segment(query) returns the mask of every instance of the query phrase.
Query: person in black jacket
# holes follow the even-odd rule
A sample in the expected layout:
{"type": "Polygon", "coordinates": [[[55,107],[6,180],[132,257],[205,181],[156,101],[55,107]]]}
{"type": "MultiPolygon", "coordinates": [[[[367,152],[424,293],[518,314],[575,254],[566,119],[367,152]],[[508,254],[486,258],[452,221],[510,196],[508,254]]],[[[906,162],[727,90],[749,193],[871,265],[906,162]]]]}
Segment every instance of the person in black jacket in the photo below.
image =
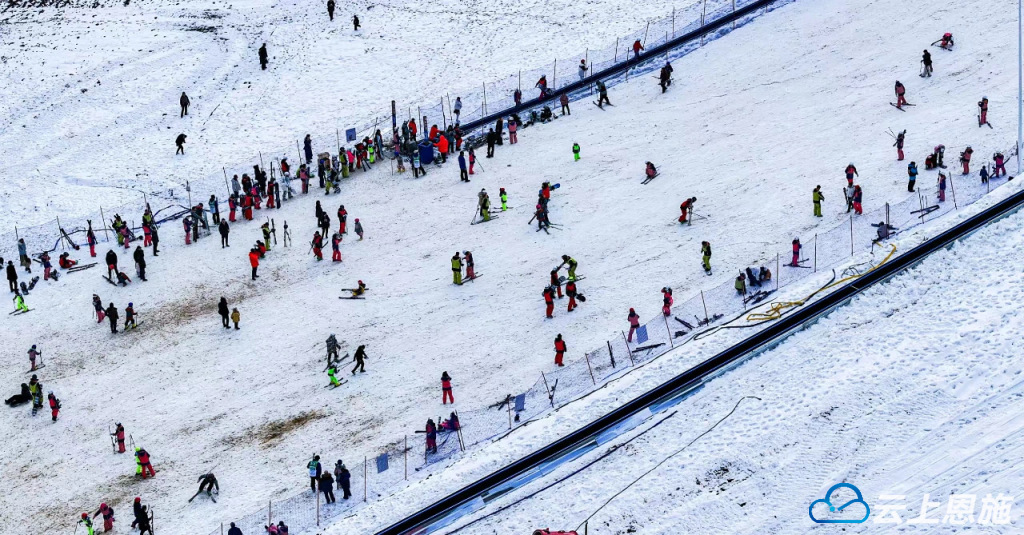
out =
{"type": "Polygon", "coordinates": [[[354,362],[356,363],[352,371],[353,376],[358,369],[361,373],[365,373],[365,366],[364,359],[366,358],[365,349],[365,345],[359,345],[354,355],[354,362]]]}
{"type": "Polygon", "coordinates": [[[108,278],[112,280],[113,274],[118,272],[117,265],[117,256],[112,249],[107,252],[105,256],[105,261],[107,265],[108,269],[108,278]]]}
{"type": "Polygon", "coordinates": [[[258,52],[259,56],[260,65],[262,70],[266,70],[266,68],[268,61],[268,54],[265,42],[263,43],[258,52]]]}
{"type": "Polygon", "coordinates": [[[182,133],[177,136],[175,140],[175,143],[177,147],[176,154],[180,154],[184,155],[184,144],[186,141],[186,135],[182,133]]]}
{"type": "Polygon", "coordinates": [[[310,478],[310,485],[311,489],[314,493],[317,492],[317,483],[322,473],[322,468],[319,455],[314,455],[312,460],[307,465],[308,474],[310,478]]]}
{"type": "Polygon", "coordinates": [[[229,323],[229,308],[225,297],[222,297],[218,305],[218,312],[222,318],[222,323],[224,328],[230,328],[229,323]]]}
{"type": "Polygon", "coordinates": [[[227,535],[244,535],[240,528],[236,527],[234,522],[230,522],[230,527],[227,533],[227,535]]]}
{"type": "Polygon", "coordinates": [[[145,511],[145,507],[141,503],[141,497],[135,497],[133,505],[133,510],[134,520],[131,525],[132,528],[138,527],[144,518],[148,524],[148,516],[145,511]]]}
{"type": "Polygon", "coordinates": [[[180,98],[181,112],[181,118],[188,114],[188,107],[190,104],[190,99],[183,90],[180,98]]]}
{"type": "Polygon", "coordinates": [[[106,316],[109,320],[112,333],[117,333],[117,324],[119,317],[119,313],[117,309],[112,302],[111,302],[105,311],[106,316]]]}
{"type": "Polygon", "coordinates": [[[222,248],[229,246],[228,239],[230,228],[227,220],[221,219],[220,223],[218,227],[221,238],[222,244],[222,248]]]}
{"type": "Polygon", "coordinates": [[[335,469],[336,484],[343,492],[343,499],[347,500],[351,497],[350,486],[350,473],[344,465],[341,460],[338,460],[335,469]]]}
{"type": "Polygon", "coordinates": [[[133,256],[137,266],[139,276],[142,281],[147,281],[145,276],[146,262],[144,256],[144,251],[141,245],[135,249],[133,256]]]}
{"type": "Polygon", "coordinates": [[[212,497],[211,493],[215,488],[219,494],[219,484],[214,474],[212,473],[207,473],[200,476],[197,481],[200,483],[198,492],[189,499],[190,502],[201,493],[206,492],[207,495],[212,497]]]}
{"type": "Polygon", "coordinates": [[[327,8],[330,20],[331,21],[333,21],[335,8],[335,0],[328,0],[327,4],[327,8]]]}
{"type": "Polygon", "coordinates": [[[16,269],[12,261],[8,261],[6,269],[6,275],[9,282],[10,290],[12,292],[16,292],[18,287],[17,285],[18,277],[16,269]]]}
{"type": "Polygon", "coordinates": [[[487,150],[486,157],[490,158],[493,157],[495,144],[497,143],[497,139],[500,134],[496,134],[492,127],[486,136],[487,150]]]}
{"type": "Polygon", "coordinates": [[[155,225],[151,225],[151,233],[152,245],[153,249],[152,254],[154,257],[158,256],[158,244],[159,240],[158,231],[158,227],[155,225]]]}
{"type": "Polygon", "coordinates": [[[324,470],[319,478],[319,489],[324,494],[325,502],[328,504],[335,503],[335,498],[333,492],[334,481],[329,470],[324,470]]]}

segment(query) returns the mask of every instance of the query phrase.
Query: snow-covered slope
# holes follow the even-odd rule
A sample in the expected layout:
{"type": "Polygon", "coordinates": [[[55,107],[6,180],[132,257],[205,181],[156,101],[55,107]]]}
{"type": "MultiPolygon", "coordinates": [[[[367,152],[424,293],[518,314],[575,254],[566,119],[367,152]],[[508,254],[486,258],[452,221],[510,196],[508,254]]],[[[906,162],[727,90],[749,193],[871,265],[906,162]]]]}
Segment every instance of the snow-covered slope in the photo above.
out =
{"type": "MultiPolygon", "coordinates": [[[[12,355],[0,368],[0,383],[12,390],[27,377],[24,351],[38,343],[48,363],[40,379],[64,401],[64,417],[54,425],[23,410],[4,411],[3,480],[13,482],[0,510],[0,526],[21,518],[44,530],[64,529],[80,513],[106,501],[124,512],[138,494],[183,532],[198,533],[304,488],[304,463],[313,452],[350,461],[378,452],[440,412],[438,378],[445,369],[454,376],[458,408],[477,408],[530,385],[552,363],[551,339],[562,332],[573,355],[601,345],[622,327],[629,306],[648,319],[660,309],[659,287],[673,285],[678,300],[713,282],[699,271],[699,242],[715,243],[714,263],[728,279],[734,267],[772,256],[793,237],[832,227],[846,215],[838,196],[842,169],[852,159],[859,167],[868,211],[905,196],[905,165],[896,163],[885,128],[909,129],[907,153],[920,162],[933,144],[946,143],[948,160],[967,143],[981,156],[1012,144],[1007,111],[1012,100],[1012,40],[993,30],[986,41],[965,40],[955,53],[936,52],[936,77],[923,82],[911,75],[919,49],[973,12],[1001,12],[1005,3],[978,0],[925,16],[895,1],[850,4],[831,1],[790,5],[675,63],[676,83],[665,96],[646,76],[613,90],[609,110],[574,103],[573,115],[548,126],[522,130],[519,144],[502,146],[468,185],[459,184],[455,165],[433,168],[419,182],[379,169],[345,182],[341,195],[321,199],[331,216],[341,203],[366,226],[367,240],[345,239],[343,265],[315,263],[305,249],[313,230],[313,198],[300,198],[273,214],[279,230],[287,219],[297,246],[269,252],[258,283],[248,281],[247,247],[260,235],[253,222],[233,225],[230,250],[209,239],[185,248],[178,224],[164,225],[161,256],[149,259],[149,282],[116,289],[98,277],[98,268],[40,285],[28,298],[31,314],[6,320],[0,341],[12,355]],[[569,317],[560,305],[554,320],[544,321],[540,291],[562,253],[578,259],[588,301],[569,317]],[[324,390],[322,341],[333,331],[345,342],[343,352],[367,343],[369,372],[337,390],[324,390]],[[118,420],[153,454],[159,477],[143,483],[132,478],[132,460],[108,453],[106,426],[118,420]],[[132,300],[145,323],[138,332],[114,336],[90,317],[93,292],[122,308],[132,300]],[[532,201],[543,179],[562,183],[552,200],[552,219],[566,227],[547,236],[526,225],[532,201]],[[513,210],[487,225],[468,226],[479,187],[507,189],[513,210]],[[450,255],[456,250],[472,250],[483,278],[460,288],[448,284],[450,255]],[[186,503],[198,473],[215,469],[224,491],[217,503],[186,503]],[[675,222],[679,201],[694,195],[711,222],[681,229],[675,222]],[[215,309],[221,295],[242,312],[242,331],[222,330],[215,309]],[[906,82],[914,108],[904,114],[887,105],[895,76],[906,82]],[[977,130],[971,111],[981,93],[990,98],[995,129],[977,130]],[[373,289],[367,301],[338,301],[337,294],[360,278],[373,289]],[[810,190],[819,183],[828,191],[824,222],[811,217],[810,190]],[[638,184],[645,160],[656,161],[663,174],[647,187],[638,184]],[[572,162],[571,143],[583,145],[583,160],[572,162]]],[[[25,54],[2,72],[27,102],[6,112],[0,143],[9,155],[11,219],[31,221],[35,205],[43,214],[108,196],[107,184],[160,188],[214,172],[227,161],[242,169],[256,149],[288,146],[306,130],[330,131],[332,99],[374,94],[345,71],[315,68],[313,47],[335,46],[311,30],[328,24],[297,8],[274,20],[258,5],[247,5],[245,15],[219,11],[232,38],[217,42],[207,33],[154,28],[151,24],[176,26],[179,7],[144,8],[135,18],[97,9],[71,20],[48,9],[38,16],[58,19],[16,26],[26,44],[61,38],[51,56],[25,54]],[[127,59],[118,82],[103,82],[81,94],[79,85],[117,62],[81,45],[71,87],[60,89],[43,76],[17,79],[22,69],[41,69],[41,59],[65,61],[72,38],[97,39],[96,30],[127,59]],[[205,85],[187,125],[205,121],[209,133],[191,134],[186,158],[171,158],[177,95],[188,80],[205,85]],[[273,63],[273,86],[256,84],[252,45],[263,38],[289,52],[273,63]],[[81,188],[44,177],[65,176],[44,166],[49,162],[83,180],[81,188]],[[93,14],[107,22],[84,33],[93,14]],[[46,124],[17,121],[40,113],[46,124]],[[28,177],[35,161],[44,180],[28,177]]],[[[589,22],[564,37],[499,31],[511,23],[504,19],[469,26],[522,48],[494,45],[517,63],[531,57],[529,45],[585,49],[594,20],[611,35],[630,25],[614,12],[634,5],[587,4],[589,22]]],[[[371,15],[364,33],[381,36],[378,50],[423,50],[443,63],[468,62],[455,76],[489,79],[480,59],[463,52],[477,45],[470,32],[452,34],[450,54],[435,54],[404,37],[422,28],[397,15],[377,30],[371,15]]],[[[389,92],[407,91],[408,100],[447,86],[405,69],[417,62],[383,53],[364,55],[389,92]]],[[[378,504],[356,531],[380,525],[414,504],[378,504]]],[[[347,114],[372,101],[344,101],[347,114]]],[[[538,442],[514,437],[509,444],[535,448],[538,442]]]]}

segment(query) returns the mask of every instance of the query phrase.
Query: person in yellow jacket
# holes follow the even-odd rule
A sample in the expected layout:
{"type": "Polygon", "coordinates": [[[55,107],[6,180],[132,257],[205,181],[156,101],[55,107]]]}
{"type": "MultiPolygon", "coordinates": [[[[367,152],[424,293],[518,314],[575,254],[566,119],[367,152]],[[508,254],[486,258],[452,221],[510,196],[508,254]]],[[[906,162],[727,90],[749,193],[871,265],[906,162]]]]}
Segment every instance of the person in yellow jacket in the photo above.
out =
{"type": "Polygon", "coordinates": [[[814,188],[812,196],[814,207],[814,216],[818,217],[822,217],[821,207],[821,203],[824,199],[824,195],[821,191],[821,186],[819,185],[814,188]]]}
{"type": "Polygon", "coordinates": [[[457,251],[453,257],[452,256],[451,262],[453,274],[453,283],[457,285],[462,285],[462,262],[460,256],[457,251]]]}

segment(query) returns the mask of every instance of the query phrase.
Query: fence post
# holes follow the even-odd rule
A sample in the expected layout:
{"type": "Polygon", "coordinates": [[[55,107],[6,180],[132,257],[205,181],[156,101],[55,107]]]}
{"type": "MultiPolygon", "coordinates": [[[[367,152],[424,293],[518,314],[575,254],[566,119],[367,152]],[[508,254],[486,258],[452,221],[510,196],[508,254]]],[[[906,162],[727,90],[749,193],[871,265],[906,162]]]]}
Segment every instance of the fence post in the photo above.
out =
{"type": "Polygon", "coordinates": [[[957,201],[956,202],[955,191],[955,187],[953,181],[953,175],[954,174],[950,173],[949,179],[951,191],[955,209],[958,210],[957,201]]]}
{"type": "Polygon", "coordinates": [[[408,480],[408,452],[407,435],[405,435],[404,440],[404,463],[405,477],[404,475],[405,480],[408,480]]]}
{"type": "MultiPolygon", "coordinates": [[[[224,173],[225,184],[227,191],[228,196],[230,197],[232,193],[226,173],[226,168],[222,167],[223,175],[224,173]]],[[[271,173],[273,176],[273,168],[271,168],[271,173]]]]}
{"type": "Polygon", "coordinates": [[[486,91],[486,83],[482,83],[483,91],[483,111],[485,117],[487,113],[486,91]]]}
{"type": "Polygon", "coordinates": [[[302,152],[300,148],[298,140],[296,140],[296,145],[297,151],[299,155],[299,159],[300,165],[303,161],[303,157],[302,152]]]}
{"type": "Polygon", "coordinates": [[[616,43],[614,59],[613,60],[613,64],[616,63],[617,63],[617,54],[618,50],[619,38],[617,38],[616,43]]]}
{"type": "Polygon", "coordinates": [[[588,366],[588,369],[592,378],[592,382],[596,387],[596,380],[594,377],[591,365],[589,360],[589,356],[585,351],[585,358],[587,362],[588,366]]]}
{"type": "Polygon", "coordinates": [[[506,401],[508,415],[509,421],[509,425],[510,431],[512,428],[512,415],[511,415],[513,399],[511,395],[509,394],[506,401]]]}
{"type": "Polygon", "coordinates": [[[672,15],[672,36],[674,39],[675,35],[675,9],[673,6],[672,15]]]}
{"type": "Polygon", "coordinates": [[[552,90],[558,89],[557,88],[557,57],[554,61],[553,67],[553,71],[552,90]]]}
{"type": "Polygon", "coordinates": [[[609,352],[610,361],[613,368],[613,369],[616,367],[612,348],[610,341],[606,341],[609,352]]]}
{"type": "Polygon", "coordinates": [[[850,217],[850,225],[851,247],[851,258],[854,254],[854,242],[853,227],[852,214],[850,217]]]}
{"type": "MultiPolygon", "coordinates": [[[[735,13],[736,9],[736,0],[732,0],[732,12],[735,13]]],[[[732,23],[732,29],[734,30],[736,27],[736,23],[734,20],[732,23]]]]}
{"type": "MultiPolygon", "coordinates": [[[[109,237],[107,233],[107,228],[105,216],[101,205],[100,209],[102,221],[102,226],[104,231],[105,241],[105,242],[109,242],[109,237]]],[[[17,235],[17,231],[16,229],[16,233],[17,235]]]]}
{"type": "Polygon", "coordinates": [[[447,119],[444,112],[444,100],[442,97],[441,102],[441,110],[443,122],[443,126],[446,130],[447,128],[447,119]]]}
{"type": "Polygon", "coordinates": [[[815,234],[814,239],[814,247],[813,249],[814,253],[813,268],[813,272],[816,273],[816,248],[817,234],[815,234]]]}
{"type": "Polygon", "coordinates": [[[705,300],[703,291],[702,289],[700,293],[701,297],[702,303],[705,313],[705,324],[708,324],[709,322],[708,314],[705,300]]]}
{"type": "Polygon", "coordinates": [[[644,46],[642,47],[646,47],[646,40],[648,35],[650,22],[648,21],[645,31],[644,39],[642,45],[644,46]]]}
{"type": "Polygon", "coordinates": [[[671,347],[674,348],[674,342],[672,332],[668,322],[668,317],[667,315],[663,315],[665,322],[666,328],[669,338],[671,347]]]}
{"type": "Polygon", "coordinates": [[[319,489],[316,493],[316,523],[319,528],[320,525],[320,494],[319,489]]]}
{"type": "Polygon", "coordinates": [[[367,459],[365,455],[364,457],[364,502],[368,501],[367,500],[367,459]]]}
{"type": "Polygon", "coordinates": [[[776,290],[778,290],[780,285],[781,272],[780,265],[780,253],[777,253],[777,269],[776,273],[777,273],[775,280],[776,280],[776,290]]]}
{"type": "Polygon", "coordinates": [[[272,525],[273,524],[272,519],[272,501],[268,499],[268,525],[272,525]]]}
{"type": "Polygon", "coordinates": [[[221,535],[225,534],[224,533],[224,527],[222,522],[220,525],[220,531],[221,535]]]}

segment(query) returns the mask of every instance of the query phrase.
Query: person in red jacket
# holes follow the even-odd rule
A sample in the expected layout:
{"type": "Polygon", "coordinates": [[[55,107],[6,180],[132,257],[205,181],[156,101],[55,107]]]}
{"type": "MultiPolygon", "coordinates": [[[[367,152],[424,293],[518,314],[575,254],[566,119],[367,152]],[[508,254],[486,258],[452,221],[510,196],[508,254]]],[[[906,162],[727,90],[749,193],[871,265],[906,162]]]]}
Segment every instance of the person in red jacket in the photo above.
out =
{"type": "Polygon", "coordinates": [[[238,202],[237,201],[237,196],[233,194],[229,197],[228,201],[229,211],[229,222],[236,222],[236,211],[238,202]]]}
{"type": "Polygon", "coordinates": [[[88,222],[87,238],[87,242],[89,246],[90,252],[90,257],[96,257],[95,246],[97,244],[97,240],[94,232],[91,226],[91,219],[88,222]]]}
{"type": "Polygon", "coordinates": [[[113,530],[114,516],[114,510],[105,503],[101,503],[99,510],[91,516],[94,518],[101,515],[103,518],[103,524],[105,532],[113,530]]]}
{"type": "Polygon", "coordinates": [[[897,108],[902,109],[902,106],[908,104],[905,98],[905,93],[906,91],[904,86],[901,82],[897,81],[895,83],[895,93],[897,97],[897,101],[895,105],[897,108]]]}
{"type": "Polygon", "coordinates": [[[417,135],[417,125],[415,119],[410,119],[408,123],[408,127],[412,138],[415,139],[417,135]]]}
{"type": "Polygon", "coordinates": [[[691,198],[687,199],[680,205],[681,215],[678,220],[681,223],[687,223],[689,215],[692,210],[693,205],[697,199],[695,196],[691,198]]]}
{"type": "Polygon", "coordinates": [[[562,289],[557,270],[552,270],[550,274],[550,285],[556,289],[558,298],[562,298],[563,296],[562,289]]]}
{"type": "Polygon", "coordinates": [[[543,294],[544,299],[546,304],[546,318],[553,318],[554,302],[555,291],[554,291],[553,287],[549,286],[544,289],[543,294]]]}
{"type": "Polygon", "coordinates": [[[147,451],[141,448],[137,448],[136,453],[141,469],[141,475],[145,480],[147,471],[151,477],[155,477],[155,472],[151,464],[150,457],[147,451]]]}
{"type": "Polygon", "coordinates": [[[632,47],[634,52],[634,58],[638,58],[641,50],[645,50],[639,39],[638,39],[633,43],[632,47]]]}
{"type": "Polygon", "coordinates": [[[663,294],[663,315],[667,317],[671,315],[671,308],[674,303],[673,293],[672,288],[666,287],[661,290],[663,294]]]}
{"type": "Polygon", "coordinates": [[[48,397],[48,402],[51,409],[52,421],[54,422],[56,421],[61,407],[60,402],[55,396],[53,392],[49,392],[48,397]]]}
{"type": "Polygon", "coordinates": [[[634,333],[640,326],[639,317],[633,308],[630,308],[628,318],[627,318],[630,324],[630,327],[628,335],[627,342],[632,342],[632,338],[634,333]]]}
{"type": "Polygon", "coordinates": [[[115,433],[111,434],[115,437],[118,447],[118,453],[125,453],[125,432],[124,428],[122,424],[118,422],[116,425],[115,433]]]}
{"type": "Polygon", "coordinates": [[[567,349],[566,345],[563,339],[561,334],[558,334],[555,339],[554,344],[556,354],[555,357],[555,364],[558,366],[564,366],[563,361],[564,354],[567,349]]]}
{"type": "Polygon", "coordinates": [[[454,398],[452,393],[451,378],[448,373],[444,371],[441,376],[442,394],[442,400],[443,404],[447,404],[449,401],[454,405],[454,398]]]}
{"type": "Polygon", "coordinates": [[[246,194],[242,200],[242,206],[243,218],[250,221],[253,219],[252,206],[253,202],[250,194],[246,194]]]}
{"type": "Polygon", "coordinates": [[[342,240],[342,237],[340,233],[337,232],[332,235],[332,261],[337,262],[341,262],[342,260],[340,249],[340,244],[342,240]]]}
{"type": "Polygon", "coordinates": [[[969,174],[969,165],[971,157],[973,153],[973,150],[969,145],[961,155],[960,160],[963,165],[963,174],[965,175],[969,174]]]}
{"type": "Polygon", "coordinates": [[[800,251],[802,247],[799,238],[795,238],[792,242],[792,257],[791,266],[798,266],[799,264],[800,251]]]}
{"type": "Polygon", "coordinates": [[[567,309],[568,313],[572,311],[578,306],[576,302],[577,292],[576,284],[574,280],[569,280],[566,284],[566,294],[569,299],[567,309]]]}
{"type": "Polygon", "coordinates": [[[254,246],[250,251],[248,255],[251,267],[251,279],[254,280],[258,277],[257,272],[259,265],[259,254],[258,250],[254,246]]]}
{"type": "Polygon", "coordinates": [[[311,242],[312,250],[318,261],[322,261],[323,257],[322,253],[323,243],[322,237],[319,231],[316,231],[313,238],[311,242]]]}
{"type": "Polygon", "coordinates": [[[848,186],[853,186],[853,181],[855,175],[859,177],[859,173],[857,171],[856,167],[851,162],[845,170],[846,178],[848,182],[848,186]]]}
{"type": "Polygon", "coordinates": [[[340,225],[339,231],[342,235],[346,233],[347,217],[347,211],[344,206],[345,205],[340,205],[337,214],[339,219],[340,225]]]}

